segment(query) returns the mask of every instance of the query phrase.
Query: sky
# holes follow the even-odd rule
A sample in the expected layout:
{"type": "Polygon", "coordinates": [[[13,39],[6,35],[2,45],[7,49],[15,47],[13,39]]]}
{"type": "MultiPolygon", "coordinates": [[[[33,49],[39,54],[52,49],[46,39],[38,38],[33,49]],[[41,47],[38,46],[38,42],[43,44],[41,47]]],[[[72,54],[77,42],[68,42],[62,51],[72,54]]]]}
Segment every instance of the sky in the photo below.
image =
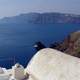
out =
{"type": "Polygon", "coordinates": [[[80,14],[80,0],[0,0],[0,18],[5,17],[18,15],[22,13],[35,12],[56,12],[67,13],[80,14]]]}

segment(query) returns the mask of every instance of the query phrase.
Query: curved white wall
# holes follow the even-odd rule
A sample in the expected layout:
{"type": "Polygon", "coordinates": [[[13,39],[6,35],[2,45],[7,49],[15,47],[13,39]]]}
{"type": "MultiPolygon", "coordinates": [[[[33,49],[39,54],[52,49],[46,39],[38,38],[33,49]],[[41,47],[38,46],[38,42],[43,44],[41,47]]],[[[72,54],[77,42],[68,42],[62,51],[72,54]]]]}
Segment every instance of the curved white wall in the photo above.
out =
{"type": "Polygon", "coordinates": [[[80,59],[69,55],[63,53],[53,49],[47,48],[46,49],[40,50],[33,58],[30,62],[26,69],[26,70],[30,75],[31,78],[28,80],[80,80],[80,59]]]}

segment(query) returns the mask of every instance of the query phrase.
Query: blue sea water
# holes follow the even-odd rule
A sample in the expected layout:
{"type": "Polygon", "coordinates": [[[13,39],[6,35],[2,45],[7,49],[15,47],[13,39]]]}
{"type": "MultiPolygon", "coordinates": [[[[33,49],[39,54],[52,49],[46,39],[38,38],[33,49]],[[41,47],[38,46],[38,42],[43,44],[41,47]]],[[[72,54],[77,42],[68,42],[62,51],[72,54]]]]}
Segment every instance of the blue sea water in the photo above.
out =
{"type": "Polygon", "coordinates": [[[15,56],[15,62],[18,62],[23,65],[26,66],[29,61],[36,52],[34,48],[33,47],[34,43],[38,41],[42,41],[47,47],[52,43],[54,42],[63,40],[66,36],[72,32],[79,30],[80,30],[80,24],[0,24],[0,66],[10,68],[13,64],[14,66],[14,60],[8,60],[8,58],[14,58],[15,56]],[[7,60],[4,60],[5,59],[7,60]]]}

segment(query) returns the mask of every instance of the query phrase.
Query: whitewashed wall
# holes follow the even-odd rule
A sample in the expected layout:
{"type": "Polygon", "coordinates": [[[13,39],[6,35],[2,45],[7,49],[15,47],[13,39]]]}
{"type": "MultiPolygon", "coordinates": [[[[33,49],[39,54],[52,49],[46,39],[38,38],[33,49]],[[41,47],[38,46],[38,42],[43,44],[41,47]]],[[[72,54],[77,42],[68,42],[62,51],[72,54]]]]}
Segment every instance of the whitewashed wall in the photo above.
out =
{"type": "Polygon", "coordinates": [[[27,80],[80,80],[80,59],[69,55],[63,53],[53,49],[47,48],[45,49],[44,49],[38,52],[33,58],[30,62],[26,69],[26,73],[27,71],[30,75],[30,78],[27,80]]]}

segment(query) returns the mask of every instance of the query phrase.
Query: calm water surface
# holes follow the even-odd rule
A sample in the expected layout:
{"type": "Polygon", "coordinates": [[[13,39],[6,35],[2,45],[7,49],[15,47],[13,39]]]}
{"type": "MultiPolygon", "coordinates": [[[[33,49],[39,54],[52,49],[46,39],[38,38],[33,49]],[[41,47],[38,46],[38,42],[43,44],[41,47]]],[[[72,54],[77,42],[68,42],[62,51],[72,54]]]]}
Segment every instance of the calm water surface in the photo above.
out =
{"type": "Polygon", "coordinates": [[[26,66],[29,61],[31,58],[35,53],[36,52],[34,48],[33,47],[34,43],[37,41],[41,41],[48,47],[50,43],[57,41],[61,41],[62,40],[70,33],[75,31],[80,30],[80,24],[0,24],[0,66],[9,68],[10,67],[14,64],[14,61],[12,60],[1,60],[3,59],[10,58],[14,58],[15,56],[15,61],[20,63],[25,66],[26,66]]]}

